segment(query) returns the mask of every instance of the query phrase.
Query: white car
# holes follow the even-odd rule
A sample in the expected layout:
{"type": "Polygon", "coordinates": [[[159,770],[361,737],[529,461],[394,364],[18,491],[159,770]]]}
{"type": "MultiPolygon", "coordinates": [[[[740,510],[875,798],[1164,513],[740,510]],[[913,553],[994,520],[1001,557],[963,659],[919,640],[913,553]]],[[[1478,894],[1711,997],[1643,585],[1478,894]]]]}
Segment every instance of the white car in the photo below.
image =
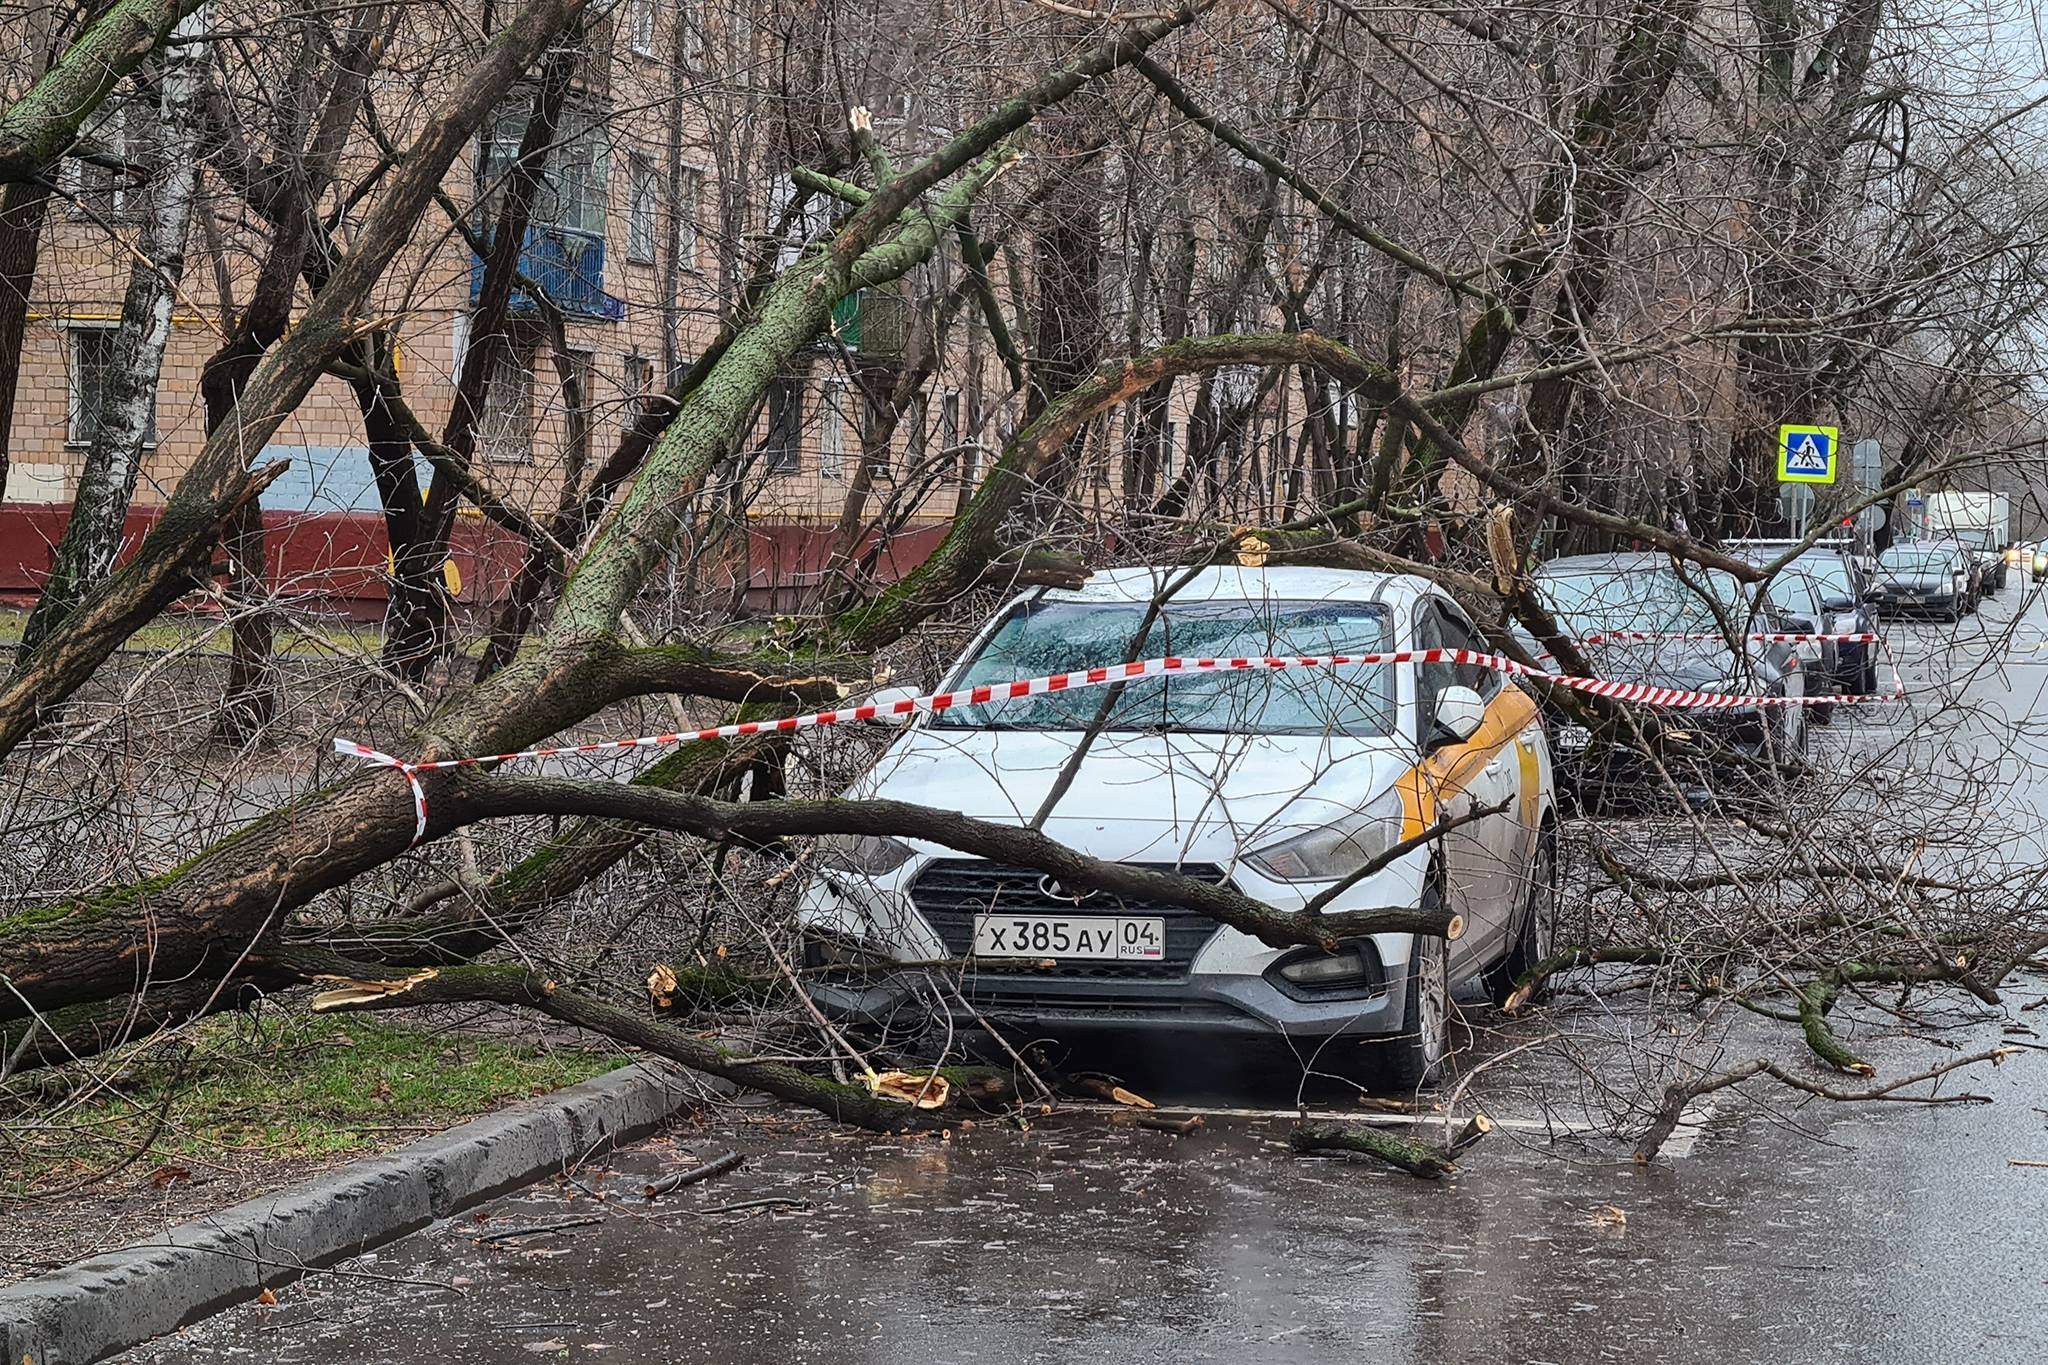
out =
{"type": "MultiPolygon", "coordinates": [[[[801,900],[808,982],[817,1002],[844,1018],[876,1022],[949,1013],[960,1028],[986,1022],[1025,1039],[1146,1030],[1307,1040],[1368,1039],[1382,1080],[1412,1086],[1434,1074],[1445,1053],[1452,984],[1485,973],[1500,992],[1548,949],[1557,857],[1551,761],[1534,700],[1500,673],[1475,666],[1413,664],[1176,675],[1129,684],[1042,829],[1082,853],[1228,884],[1271,907],[1296,913],[1399,841],[1478,809],[1486,811],[1340,890],[1327,911],[1447,905],[1463,919],[1457,939],[1387,932],[1349,942],[1338,952],[1276,948],[1175,904],[1122,900],[916,840],[840,835],[825,841],[818,874],[801,900]]],[[[948,690],[1142,658],[1354,654],[1436,646],[1485,647],[1456,603],[1421,577],[1321,569],[1216,567],[1182,584],[1141,639],[1147,605],[1186,570],[1142,567],[1097,573],[1081,590],[1037,590],[1012,602],[984,629],[941,686],[948,690]]],[[[916,803],[999,823],[1028,824],[1054,786],[1108,693],[1087,688],[922,715],[848,794],[916,803]]]]}

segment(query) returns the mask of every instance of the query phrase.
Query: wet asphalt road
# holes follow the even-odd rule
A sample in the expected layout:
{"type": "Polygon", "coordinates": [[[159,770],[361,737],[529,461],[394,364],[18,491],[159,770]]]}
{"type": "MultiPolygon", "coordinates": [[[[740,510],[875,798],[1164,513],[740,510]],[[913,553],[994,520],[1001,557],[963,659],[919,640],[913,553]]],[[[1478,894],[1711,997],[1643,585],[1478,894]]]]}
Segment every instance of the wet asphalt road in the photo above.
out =
{"type": "MultiPolygon", "coordinates": [[[[133,1362],[649,1362],[1103,1362],[1510,1361],[2030,1362],[2048,1360],[2048,1166],[2048,1132],[2048,1055],[2029,1051],[1999,1067],[1956,1075],[1943,1088],[1992,1096],[1993,1105],[1795,1105],[1785,1092],[1722,1093],[1692,1116],[1655,1168],[1639,1168],[1586,1110],[1579,1080],[1525,1054],[1498,1067],[1501,1127],[1438,1185],[1375,1166],[1289,1153],[1284,1116],[1216,1115],[1185,1139],[1129,1127],[1125,1111],[1067,1110],[1024,1131],[987,1121],[940,1138],[874,1139],[776,1108],[733,1109],[579,1171],[578,1181],[528,1189],[282,1291],[277,1308],[240,1307],[122,1357],[133,1362]],[[748,1156],[739,1171],[647,1204],[640,1186],[730,1149],[748,1156]],[[593,1216],[598,1222],[481,1246],[479,1234],[593,1216]],[[711,1212],[762,1198],[801,1203],[711,1212]]],[[[2048,634],[2036,601],[2001,669],[1981,671],[1967,687],[1974,704],[2024,716],[2048,682],[2048,634]]],[[[1945,1044],[1976,1051],[2048,1017],[2038,990],[2011,993],[2003,1014],[1956,1004],[1945,1044]]],[[[1923,1040],[1873,1034],[1856,1040],[1888,1076],[1921,1069],[1947,1054],[1923,1040]]],[[[1932,647],[1901,642],[1908,680],[1923,685],[1950,666],[1932,647]]],[[[2015,771],[2020,825],[2040,830],[2040,770],[2015,771]]],[[[1742,1040],[1781,1057],[1793,1051],[1782,1032],[1742,1040]]],[[[1858,721],[1873,739],[1905,719],[1858,721]]]]}

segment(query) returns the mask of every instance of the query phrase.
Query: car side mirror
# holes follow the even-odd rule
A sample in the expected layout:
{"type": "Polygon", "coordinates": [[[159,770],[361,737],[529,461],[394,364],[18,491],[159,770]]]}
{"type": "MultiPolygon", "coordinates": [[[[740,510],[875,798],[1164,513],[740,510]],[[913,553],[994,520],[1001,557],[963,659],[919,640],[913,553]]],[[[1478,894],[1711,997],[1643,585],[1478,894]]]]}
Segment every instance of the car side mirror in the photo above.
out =
{"type": "Polygon", "coordinates": [[[1459,685],[1446,688],[1439,693],[1435,703],[1431,749],[1448,744],[1461,744],[1471,739],[1484,721],[1485,703],[1476,690],[1459,685]]]}
{"type": "Polygon", "coordinates": [[[878,707],[878,713],[870,718],[867,723],[900,727],[910,724],[921,712],[914,710],[905,710],[899,713],[891,713],[885,710],[923,695],[917,688],[905,686],[895,686],[882,689],[874,694],[865,704],[878,707]]]}

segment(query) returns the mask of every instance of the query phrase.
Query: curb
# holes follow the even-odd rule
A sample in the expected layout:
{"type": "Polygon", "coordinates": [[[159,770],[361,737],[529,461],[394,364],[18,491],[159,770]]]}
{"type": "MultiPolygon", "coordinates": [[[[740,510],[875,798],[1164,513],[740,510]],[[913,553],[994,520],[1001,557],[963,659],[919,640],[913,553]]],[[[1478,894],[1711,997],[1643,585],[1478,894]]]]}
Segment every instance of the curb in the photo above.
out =
{"type": "Polygon", "coordinates": [[[488,1115],[393,1152],[349,1165],[307,1183],[249,1200],[170,1230],[161,1238],[95,1256],[48,1275],[0,1288],[0,1332],[6,1365],[87,1365],[327,1265],[379,1246],[476,1204],[574,1165],[599,1146],[643,1137],[707,1093],[674,1071],[641,1062],[488,1115]]]}

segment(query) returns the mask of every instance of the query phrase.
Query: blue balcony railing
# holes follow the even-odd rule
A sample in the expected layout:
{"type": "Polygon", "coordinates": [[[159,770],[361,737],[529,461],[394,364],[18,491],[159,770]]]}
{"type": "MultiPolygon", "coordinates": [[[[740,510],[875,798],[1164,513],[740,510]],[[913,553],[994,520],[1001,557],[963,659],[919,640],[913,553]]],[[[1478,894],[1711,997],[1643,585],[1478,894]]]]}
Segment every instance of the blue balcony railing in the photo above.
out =
{"type": "MultiPolygon", "coordinates": [[[[528,225],[521,255],[520,271],[569,317],[614,322],[623,319],[624,304],[604,290],[605,246],[604,235],[556,225],[528,225]]],[[[539,310],[535,300],[525,288],[514,287],[509,310],[516,315],[530,315],[539,310]]],[[[483,291],[486,265],[480,257],[472,263],[471,301],[474,305],[483,291]]]]}

